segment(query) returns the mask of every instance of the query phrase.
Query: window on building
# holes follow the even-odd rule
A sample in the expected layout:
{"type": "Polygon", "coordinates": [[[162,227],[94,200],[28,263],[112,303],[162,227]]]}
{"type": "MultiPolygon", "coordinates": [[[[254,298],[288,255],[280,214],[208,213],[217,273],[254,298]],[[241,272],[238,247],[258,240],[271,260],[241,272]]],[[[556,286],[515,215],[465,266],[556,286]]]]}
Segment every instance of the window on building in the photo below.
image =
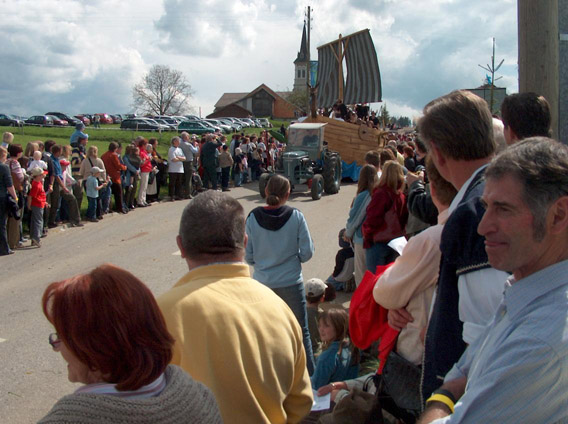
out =
{"type": "Polygon", "coordinates": [[[301,71],[302,70],[298,69],[298,78],[301,78],[301,71]]]}

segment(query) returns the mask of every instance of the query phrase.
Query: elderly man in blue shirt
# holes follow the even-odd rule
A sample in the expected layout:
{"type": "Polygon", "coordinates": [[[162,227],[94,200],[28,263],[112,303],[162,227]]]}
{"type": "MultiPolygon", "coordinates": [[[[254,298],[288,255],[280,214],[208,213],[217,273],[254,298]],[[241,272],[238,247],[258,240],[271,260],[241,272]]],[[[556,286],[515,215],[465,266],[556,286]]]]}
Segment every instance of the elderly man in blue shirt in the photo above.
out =
{"type": "Polygon", "coordinates": [[[485,237],[485,247],[491,264],[495,269],[511,271],[512,275],[505,283],[504,296],[492,321],[478,339],[471,344],[445,378],[443,386],[428,399],[420,423],[547,423],[568,422],[568,147],[548,138],[534,137],[510,147],[493,160],[485,173],[486,183],[482,198],[486,211],[478,227],[478,232],[485,237]]]}

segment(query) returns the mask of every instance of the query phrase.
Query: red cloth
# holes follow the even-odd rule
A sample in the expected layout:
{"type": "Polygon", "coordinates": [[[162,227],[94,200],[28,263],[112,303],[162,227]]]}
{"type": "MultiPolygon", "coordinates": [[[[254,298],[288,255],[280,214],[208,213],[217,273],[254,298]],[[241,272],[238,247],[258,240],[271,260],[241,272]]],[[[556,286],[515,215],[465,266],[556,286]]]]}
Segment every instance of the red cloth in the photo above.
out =
{"type": "Polygon", "coordinates": [[[113,183],[121,184],[121,171],[126,170],[126,166],[120,163],[120,159],[116,153],[111,151],[107,151],[101,156],[101,160],[102,160],[105,166],[106,171],[110,178],[113,183]]]}
{"type": "Polygon", "coordinates": [[[376,303],[373,297],[373,288],[380,277],[393,263],[383,266],[378,266],[375,275],[367,271],[352,297],[350,305],[349,318],[349,330],[351,339],[354,345],[361,349],[366,349],[374,342],[380,339],[379,350],[379,358],[380,362],[378,372],[380,375],[385,364],[389,353],[395,346],[399,332],[389,326],[387,316],[388,310],[376,303]]]}
{"type": "Polygon", "coordinates": [[[35,207],[44,208],[46,204],[46,194],[43,186],[43,182],[39,181],[33,180],[31,184],[31,189],[29,195],[31,198],[31,206],[35,207]]]}
{"type": "Polygon", "coordinates": [[[365,220],[362,226],[362,230],[364,242],[364,248],[370,248],[373,243],[373,235],[383,229],[386,225],[384,218],[386,212],[393,207],[393,199],[397,203],[398,211],[400,211],[399,217],[401,225],[401,228],[405,228],[408,217],[408,211],[406,203],[405,195],[401,193],[396,193],[386,186],[381,186],[376,188],[373,192],[370,203],[367,207],[365,220]]]}
{"type": "Polygon", "coordinates": [[[141,159],[141,161],[140,172],[147,173],[151,172],[153,167],[152,166],[151,159],[148,154],[146,150],[142,148],[139,155],[141,159]]]}

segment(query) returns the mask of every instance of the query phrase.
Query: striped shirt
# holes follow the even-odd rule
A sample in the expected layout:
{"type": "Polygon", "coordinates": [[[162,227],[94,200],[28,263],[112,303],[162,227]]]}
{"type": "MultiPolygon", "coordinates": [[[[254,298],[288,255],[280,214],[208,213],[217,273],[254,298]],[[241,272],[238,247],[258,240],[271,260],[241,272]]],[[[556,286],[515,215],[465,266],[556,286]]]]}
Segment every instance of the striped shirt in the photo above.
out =
{"type": "Polygon", "coordinates": [[[163,372],[158,378],[151,383],[133,391],[118,391],[115,384],[107,383],[101,383],[89,384],[76,389],[75,394],[83,394],[87,393],[92,394],[102,394],[116,396],[123,398],[140,399],[144,399],[159,396],[166,386],[166,379],[163,372]]]}
{"type": "Polygon", "coordinates": [[[455,413],[434,423],[568,423],[568,259],[541,270],[516,282],[511,276],[505,286],[504,297],[493,319],[482,334],[466,351],[446,376],[445,382],[467,376],[467,384],[465,393],[455,406],[455,413]]]}

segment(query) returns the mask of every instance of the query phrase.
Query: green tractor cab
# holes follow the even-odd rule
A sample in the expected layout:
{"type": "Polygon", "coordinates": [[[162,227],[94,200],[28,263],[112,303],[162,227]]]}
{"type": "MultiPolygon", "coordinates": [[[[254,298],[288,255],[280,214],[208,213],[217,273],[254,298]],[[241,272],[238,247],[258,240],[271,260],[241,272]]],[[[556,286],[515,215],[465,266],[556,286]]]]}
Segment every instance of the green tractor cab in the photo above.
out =
{"type": "MultiPolygon", "coordinates": [[[[285,151],[275,165],[275,173],[282,175],[289,180],[292,187],[302,184],[307,184],[310,189],[313,200],[319,200],[324,192],[328,194],[335,194],[339,191],[340,187],[342,165],[339,153],[328,150],[324,138],[324,131],[325,123],[298,123],[290,125],[288,133],[288,140],[285,151]]],[[[273,173],[263,173],[259,181],[259,190],[260,194],[264,199],[266,186],[273,173]]]]}

